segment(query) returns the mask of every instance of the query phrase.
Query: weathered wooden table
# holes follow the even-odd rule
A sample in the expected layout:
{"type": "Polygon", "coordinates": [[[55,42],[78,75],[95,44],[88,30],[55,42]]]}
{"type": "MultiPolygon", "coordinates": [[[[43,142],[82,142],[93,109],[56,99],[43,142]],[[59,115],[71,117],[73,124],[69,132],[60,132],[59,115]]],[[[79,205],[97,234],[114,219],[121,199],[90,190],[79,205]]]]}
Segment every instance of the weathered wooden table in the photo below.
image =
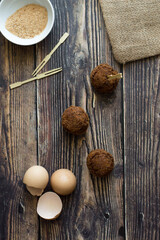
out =
{"type": "MultiPolygon", "coordinates": [[[[123,239],[134,240],[160,240],[160,162],[159,158],[160,97],[159,93],[160,89],[159,82],[160,74],[160,57],[158,56],[122,65],[115,62],[107,34],[98,0],[65,0],[52,0],[56,15],[55,23],[52,31],[46,39],[35,46],[27,47],[17,46],[9,42],[0,34],[0,240],[34,240],[38,239],[47,240],[53,239],[58,240],[78,240],[83,239],[96,240],[111,240],[123,239]],[[52,172],[59,168],[70,168],[77,177],[77,187],[73,194],[62,198],[63,204],[63,212],[56,221],[46,221],[39,218],[36,212],[37,197],[30,196],[22,182],[23,176],[28,167],[39,164],[45,167],[51,176],[52,172]],[[105,61],[124,74],[114,94],[101,96],[94,93],[90,83],[90,75],[92,68],[105,61]],[[90,120],[90,125],[86,135],[76,137],[68,134],[61,128],[61,116],[64,110],[71,105],[77,105],[83,107],[88,113],[90,120]],[[11,91],[9,89],[9,83],[30,78],[34,69],[58,41],[65,31],[69,32],[70,36],[67,40],[55,53],[43,70],[44,71],[57,67],[62,66],[63,72],[43,80],[33,82],[11,91]],[[86,166],[86,158],[88,153],[95,148],[103,148],[113,154],[115,161],[115,170],[106,178],[100,179],[95,177],[91,177],[86,166]]],[[[46,190],[50,190],[49,184],[46,190]]]]}

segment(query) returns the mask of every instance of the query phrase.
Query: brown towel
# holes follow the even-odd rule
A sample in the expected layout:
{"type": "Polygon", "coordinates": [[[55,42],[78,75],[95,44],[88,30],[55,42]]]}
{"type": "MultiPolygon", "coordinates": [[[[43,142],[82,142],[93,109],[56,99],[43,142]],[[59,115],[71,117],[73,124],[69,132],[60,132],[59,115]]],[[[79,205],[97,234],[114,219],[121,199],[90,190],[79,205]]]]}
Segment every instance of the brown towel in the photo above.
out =
{"type": "Polygon", "coordinates": [[[118,62],[123,63],[130,61],[148,57],[160,54],[160,0],[99,0],[100,2],[104,18],[107,30],[110,40],[115,58],[118,62]]]}

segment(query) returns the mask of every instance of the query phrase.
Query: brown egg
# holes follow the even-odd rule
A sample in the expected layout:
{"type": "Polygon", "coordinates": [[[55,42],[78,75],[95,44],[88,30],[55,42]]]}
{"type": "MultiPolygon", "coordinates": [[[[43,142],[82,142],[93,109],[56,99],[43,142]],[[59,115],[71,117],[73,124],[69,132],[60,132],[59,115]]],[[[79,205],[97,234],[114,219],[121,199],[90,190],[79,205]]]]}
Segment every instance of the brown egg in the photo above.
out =
{"type": "Polygon", "coordinates": [[[41,196],[38,201],[37,208],[37,212],[39,216],[47,220],[52,220],[57,218],[60,214],[62,210],[62,202],[60,198],[56,193],[52,192],[47,192],[41,196]]]}
{"type": "Polygon", "coordinates": [[[72,193],[76,186],[76,178],[75,176],[70,170],[66,169],[59,169],[52,174],[50,182],[51,184],[52,189],[57,193],[61,195],[67,195],[72,193]]]}
{"type": "Polygon", "coordinates": [[[44,167],[37,165],[30,167],[26,172],[23,179],[23,183],[26,184],[26,187],[29,192],[34,196],[39,196],[43,193],[44,189],[47,185],[49,180],[49,176],[47,171],[44,167]]]}

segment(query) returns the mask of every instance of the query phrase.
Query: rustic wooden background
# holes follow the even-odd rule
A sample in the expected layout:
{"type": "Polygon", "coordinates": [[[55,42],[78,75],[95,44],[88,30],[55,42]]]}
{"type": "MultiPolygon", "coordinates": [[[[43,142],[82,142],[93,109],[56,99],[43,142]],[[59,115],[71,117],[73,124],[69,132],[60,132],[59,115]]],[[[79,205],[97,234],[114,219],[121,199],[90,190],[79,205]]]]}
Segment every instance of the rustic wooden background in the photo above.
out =
{"type": "MultiPolygon", "coordinates": [[[[101,10],[97,0],[56,0],[52,1],[56,15],[53,30],[45,40],[35,46],[25,47],[14,45],[8,41],[0,34],[0,240],[48,240],[52,239],[59,240],[79,240],[84,239],[95,240],[160,240],[160,175],[159,144],[160,112],[160,88],[159,84],[160,72],[160,56],[150,58],[122,65],[118,64],[114,59],[110,43],[105,28],[101,10]],[[21,181],[25,172],[31,165],[39,164],[45,167],[51,175],[57,168],[69,168],[74,172],[77,178],[77,188],[71,196],[62,197],[63,205],[63,212],[56,221],[44,221],[37,216],[36,209],[37,199],[29,194],[21,181]],[[92,69],[99,64],[106,62],[124,74],[114,94],[102,96],[95,94],[91,87],[89,75],[92,69]],[[27,84],[10,92],[9,83],[30,78],[33,71],[43,58],[54,46],[65,31],[70,32],[70,37],[55,53],[43,70],[43,71],[62,66],[63,72],[47,79],[27,84]],[[61,116],[64,110],[71,105],[77,105],[83,107],[90,117],[90,125],[86,134],[79,137],[72,136],[63,131],[61,124],[61,116]],[[86,158],[88,153],[95,148],[103,148],[113,154],[115,161],[115,169],[109,177],[100,179],[95,177],[91,177],[86,166],[86,158]]],[[[48,184],[47,190],[51,189],[48,184]]]]}

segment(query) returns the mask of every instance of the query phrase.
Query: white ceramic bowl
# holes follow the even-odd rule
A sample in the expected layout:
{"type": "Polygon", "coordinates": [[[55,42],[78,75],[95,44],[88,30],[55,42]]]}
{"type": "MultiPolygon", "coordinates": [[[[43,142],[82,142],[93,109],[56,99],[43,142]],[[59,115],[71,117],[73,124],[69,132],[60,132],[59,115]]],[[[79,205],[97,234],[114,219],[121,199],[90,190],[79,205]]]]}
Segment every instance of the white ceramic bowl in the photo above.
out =
{"type": "Polygon", "coordinates": [[[53,7],[50,1],[48,0],[2,0],[0,4],[0,31],[6,39],[7,39],[11,42],[16,44],[26,46],[35,44],[41,41],[48,35],[52,28],[54,23],[55,15],[53,7]],[[28,4],[37,4],[43,6],[47,9],[48,13],[48,21],[47,25],[43,31],[43,32],[33,38],[29,39],[23,39],[16,36],[11,33],[5,28],[5,24],[8,17],[10,16],[16,11],[20,8],[28,4]]]}

